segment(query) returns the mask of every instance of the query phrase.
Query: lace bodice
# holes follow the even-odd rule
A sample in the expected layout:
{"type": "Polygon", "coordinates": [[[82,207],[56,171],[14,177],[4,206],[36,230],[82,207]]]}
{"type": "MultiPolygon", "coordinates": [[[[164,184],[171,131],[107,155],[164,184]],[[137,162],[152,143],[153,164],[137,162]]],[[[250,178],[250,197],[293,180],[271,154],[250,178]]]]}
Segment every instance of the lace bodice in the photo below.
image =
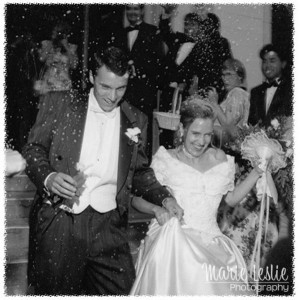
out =
{"type": "Polygon", "coordinates": [[[233,157],[227,155],[227,161],[221,163],[202,173],[177,159],[170,154],[164,147],[160,147],[154,157],[151,165],[159,182],[163,185],[167,186],[177,200],[178,204],[184,209],[184,220],[187,226],[201,231],[211,235],[221,235],[216,219],[217,211],[222,198],[228,191],[232,191],[234,187],[234,180],[235,166],[233,157]]]}

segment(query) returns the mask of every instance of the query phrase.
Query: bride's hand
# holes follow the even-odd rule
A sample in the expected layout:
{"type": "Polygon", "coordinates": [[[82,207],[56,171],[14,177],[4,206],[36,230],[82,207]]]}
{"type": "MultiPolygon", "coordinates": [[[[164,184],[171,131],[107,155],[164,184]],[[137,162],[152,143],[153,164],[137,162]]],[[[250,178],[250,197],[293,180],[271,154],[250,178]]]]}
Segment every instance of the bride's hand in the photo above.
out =
{"type": "Polygon", "coordinates": [[[170,214],[165,208],[158,206],[153,209],[153,210],[158,223],[162,226],[163,225],[172,218],[170,214]]]}
{"type": "Polygon", "coordinates": [[[163,200],[163,205],[167,210],[170,214],[172,218],[173,216],[177,217],[179,221],[181,221],[184,214],[184,210],[178,205],[177,201],[173,198],[167,198],[163,200]]]}

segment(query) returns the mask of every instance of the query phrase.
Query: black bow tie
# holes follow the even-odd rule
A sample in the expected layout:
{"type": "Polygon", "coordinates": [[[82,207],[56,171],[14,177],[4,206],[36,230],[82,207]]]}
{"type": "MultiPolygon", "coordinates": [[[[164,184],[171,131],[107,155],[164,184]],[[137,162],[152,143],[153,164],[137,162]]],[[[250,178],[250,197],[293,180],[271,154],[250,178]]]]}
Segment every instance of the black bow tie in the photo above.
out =
{"type": "Polygon", "coordinates": [[[272,82],[265,82],[265,84],[264,82],[265,88],[278,87],[280,82],[278,82],[275,80],[272,82]]]}
{"type": "Polygon", "coordinates": [[[140,23],[139,25],[131,26],[127,27],[126,30],[128,32],[136,30],[140,30],[140,23]]]}

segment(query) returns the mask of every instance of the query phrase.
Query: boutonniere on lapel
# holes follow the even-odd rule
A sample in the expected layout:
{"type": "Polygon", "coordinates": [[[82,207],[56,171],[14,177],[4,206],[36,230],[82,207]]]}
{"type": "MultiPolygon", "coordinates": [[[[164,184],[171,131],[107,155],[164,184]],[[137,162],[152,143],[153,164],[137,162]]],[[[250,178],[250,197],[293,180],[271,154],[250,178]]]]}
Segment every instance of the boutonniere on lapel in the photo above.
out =
{"type": "Polygon", "coordinates": [[[133,143],[138,144],[139,142],[139,135],[141,132],[140,128],[136,127],[132,128],[128,128],[126,132],[125,131],[125,135],[129,138],[129,145],[132,145],[133,143]]]}

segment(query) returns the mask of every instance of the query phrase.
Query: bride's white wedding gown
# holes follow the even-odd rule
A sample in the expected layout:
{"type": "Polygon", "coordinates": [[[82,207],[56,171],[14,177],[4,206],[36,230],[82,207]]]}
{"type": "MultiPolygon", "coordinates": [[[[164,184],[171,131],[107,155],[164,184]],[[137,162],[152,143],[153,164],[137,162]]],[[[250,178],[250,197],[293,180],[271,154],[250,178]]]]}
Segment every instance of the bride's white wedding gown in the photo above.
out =
{"type": "Polygon", "coordinates": [[[227,161],[221,163],[202,173],[174,158],[165,148],[160,147],[153,159],[152,167],[159,182],[169,188],[177,200],[178,204],[184,209],[184,224],[180,224],[177,218],[173,218],[161,227],[154,218],[150,223],[146,238],[141,244],[136,265],[136,279],[131,291],[130,295],[213,295],[248,294],[246,280],[247,272],[245,263],[241,254],[233,242],[227,237],[221,233],[216,220],[217,211],[223,195],[234,189],[234,180],[235,166],[233,157],[227,155],[227,161]]]}

